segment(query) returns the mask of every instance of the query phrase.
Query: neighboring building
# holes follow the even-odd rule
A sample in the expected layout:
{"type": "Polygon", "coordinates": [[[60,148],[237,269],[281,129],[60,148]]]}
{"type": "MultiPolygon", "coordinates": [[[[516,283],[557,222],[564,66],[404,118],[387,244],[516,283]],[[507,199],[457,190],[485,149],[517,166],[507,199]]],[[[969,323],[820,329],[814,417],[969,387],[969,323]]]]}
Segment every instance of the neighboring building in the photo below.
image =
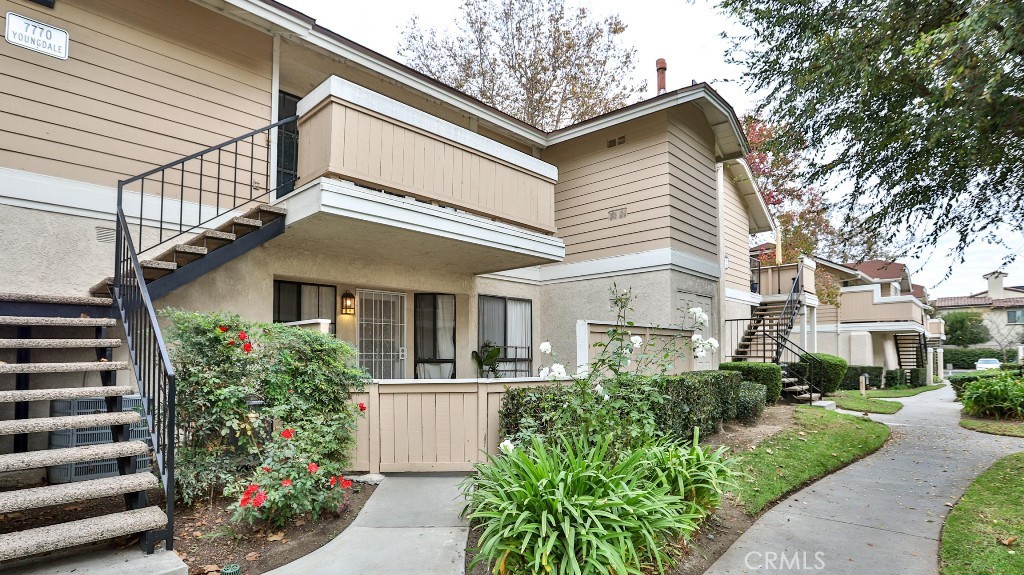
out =
{"type": "MultiPolygon", "coordinates": [[[[174,433],[166,428],[167,382],[152,313],[166,307],[233,312],[255,320],[295,323],[334,333],[358,347],[359,361],[380,383],[367,392],[371,416],[360,422],[356,466],[375,471],[469,470],[482,449],[496,449],[497,399],[505,386],[480,381],[470,353],[486,343],[502,347],[500,368],[511,386],[538,372],[537,345],[548,339],[570,368],[586,362],[614,315],[607,300],[610,285],[633,289],[635,331],[648,335],[691,335],[662,327],[685,321],[680,310],[700,305],[712,316],[705,336],[719,336],[723,319],[760,300],[750,289],[749,234],[772,229],[772,222],[741,160],[748,148],[738,119],[730,105],[705,83],[687,86],[554,132],[539,130],[321,27],[312,19],[271,0],[58,1],[52,9],[30,0],[0,0],[0,13],[54,35],[52,42],[33,48],[0,42],[3,83],[0,110],[0,293],[0,319],[0,390],[13,390],[0,410],[4,429],[0,452],[46,452],[50,431],[72,424],[62,420],[28,428],[18,420],[51,416],[50,399],[82,397],[81,386],[102,384],[112,412],[121,409],[114,373],[141,386],[156,459],[166,480],[174,433]],[[94,344],[108,351],[100,363],[72,349],[30,350],[44,323],[58,332],[96,328],[94,344]],[[128,321],[125,346],[109,344],[108,325],[116,336],[128,321]],[[39,368],[42,355],[60,364],[39,368]]],[[[119,529],[171,540],[159,528],[162,511],[145,508],[134,523],[112,516],[119,529]]],[[[138,420],[132,411],[124,416],[92,414],[74,425],[97,426],[138,420]]],[[[111,534],[107,524],[72,539],[44,544],[62,546],[111,534]]],[[[88,453],[60,452],[64,463],[89,461],[88,453]]],[[[715,367],[713,356],[678,368],[715,367]]],[[[20,458],[12,468],[39,475],[20,458]]],[[[28,544],[10,553],[28,555],[39,548],[28,544]]]]}
{"type": "Polygon", "coordinates": [[[1009,275],[1000,271],[995,271],[982,276],[988,283],[988,288],[984,291],[969,295],[938,298],[933,302],[939,314],[955,311],[968,311],[980,313],[992,337],[989,341],[975,346],[999,349],[1014,349],[1019,345],[1024,344],[1024,286],[1004,286],[1004,280],[1009,275]]]}

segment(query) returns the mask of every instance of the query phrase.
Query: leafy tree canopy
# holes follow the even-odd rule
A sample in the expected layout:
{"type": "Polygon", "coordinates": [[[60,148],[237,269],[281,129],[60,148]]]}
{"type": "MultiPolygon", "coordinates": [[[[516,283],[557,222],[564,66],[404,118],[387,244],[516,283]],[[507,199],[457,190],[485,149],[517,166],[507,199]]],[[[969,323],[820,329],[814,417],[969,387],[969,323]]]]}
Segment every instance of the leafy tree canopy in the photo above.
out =
{"type": "Polygon", "coordinates": [[[721,0],[720,6],[750,31],[734,40],[729,60],[746,66],[745,80],[752,92],[765,95],[762,108],[788,129],[779,136],[798,140],[795,145],[809,148],[806,181],[824,183],[840,174],[853,184],[841,205],[862,228],[860,235],[889,237],[910,229],[919,252],[948,234],[957,239],[959,254],[975,239],[1003,243],[996,228],[1024,231],[1024,3],[1017,0],[932,0],[921,2],[890,0],[721,0]]]}
{"type": "Polygon", "coordinates": [[[986,326],[980,313],[967,311],[952,311],[942,314],[942,318],[945,322],[946,344],[966,347],[987,342],[992,338],[989,330],[986,326]]]}
{"type": "Polygon", "coordinates": [[[622,45],[621,38],[627,27],[616,14],[598,19],[584,6],[572,8],[566,6],[564,0],[465,0],[454,31],[423,29],[414,16],[403,31],[398,51],[411,67],[532,125],[550,131],[624,106],[638,100],[646,88],[646,82],[632,81],[636,60],[636,49],[622,45]]]}

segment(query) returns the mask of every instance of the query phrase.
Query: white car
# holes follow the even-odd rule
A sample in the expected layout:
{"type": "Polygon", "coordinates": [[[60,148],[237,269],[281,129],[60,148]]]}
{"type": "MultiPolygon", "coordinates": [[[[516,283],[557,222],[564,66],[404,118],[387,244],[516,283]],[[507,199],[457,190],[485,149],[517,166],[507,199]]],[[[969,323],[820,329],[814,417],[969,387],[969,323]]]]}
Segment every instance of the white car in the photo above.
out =
{"type": "Polygon", "coordinates": [[[977,360],[975,368],[977,370],[1000,369],[1001,363],[998,359],[990,358],[984,358],[977,360]]]}

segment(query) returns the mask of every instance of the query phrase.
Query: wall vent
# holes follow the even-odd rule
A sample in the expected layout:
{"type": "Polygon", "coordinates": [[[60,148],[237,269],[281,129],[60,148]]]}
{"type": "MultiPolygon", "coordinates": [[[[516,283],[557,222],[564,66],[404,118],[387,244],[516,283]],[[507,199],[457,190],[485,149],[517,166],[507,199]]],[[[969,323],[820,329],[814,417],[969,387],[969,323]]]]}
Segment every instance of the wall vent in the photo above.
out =
{"type": "Polygon", "coordinates": [[[114,228],[110,228],[97,226],[95,229],[96,231],[96,238],[98,242],[103,243],[114,243],[116,238],[116,231],[114,228]]]}
{"type": "Polygon", "coordinates": [[[620,145],[625,144],[626,139],[624,135],[614,139],[609,139],[607,142],[607,147],[610,148],[620,145]]]}
{"type": "Polygon", "coordinates": [[[627,209],[624,207],[616,209],[608,211],[609,216],[609,220],[614,221],[618,220],[625,219],[627,214],[627,209]]]}

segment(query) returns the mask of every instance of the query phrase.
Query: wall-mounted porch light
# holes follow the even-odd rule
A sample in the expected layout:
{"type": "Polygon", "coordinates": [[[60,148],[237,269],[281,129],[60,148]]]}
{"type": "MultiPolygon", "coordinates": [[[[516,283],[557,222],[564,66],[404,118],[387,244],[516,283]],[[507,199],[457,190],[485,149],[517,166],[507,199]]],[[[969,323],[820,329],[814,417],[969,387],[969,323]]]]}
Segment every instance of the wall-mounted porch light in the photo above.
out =
{"type": "Polygon", "coordinates": [[[350,291],[346,291],[342,296],[341,301],[341,314],[346,315],[351,315],[355,314],[355,297],[350,291]]]}

